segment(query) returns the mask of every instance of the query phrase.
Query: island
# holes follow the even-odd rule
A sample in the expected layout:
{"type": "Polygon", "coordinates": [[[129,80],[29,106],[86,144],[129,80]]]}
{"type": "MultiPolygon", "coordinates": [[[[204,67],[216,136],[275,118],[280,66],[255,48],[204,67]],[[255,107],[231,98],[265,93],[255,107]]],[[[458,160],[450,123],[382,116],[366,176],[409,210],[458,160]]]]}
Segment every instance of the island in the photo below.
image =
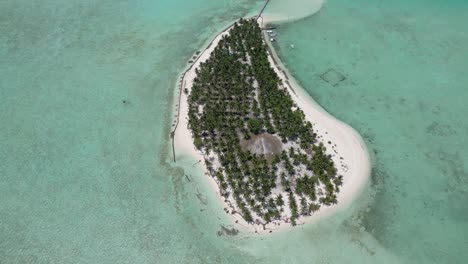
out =
{"type": "MultiPolygon", "coordinates": [[[[338,196],[344,181],[344,177],[349,168],[345,161],[345,156],[351,156],[357,149],[361,173],[368,174],[367,153],[361,139],[352,129],[330,116],[324,111],[318,113],[316,121],[310,111],[306,114],[301,106],[307,107],[308,111],[312,107],[300,101],[285,72],[281,71],[271,55],[262,31],[256,18],[238,20],[216,37],[204,52],[192,57],[195,61],[184,76],[181,87],[179,114],[181,121],[180,128],[172,133],[177,149],[189,149],[188,144],[192,146],[191,152],[198,156],[206,173],[212,177],[221,198],[227,204],[225,211],[230,214],[240,216],[247,225],[259,227],[263,230],[271,230],[285,222],[294,227],[303,219],[322,211],[321,207],[328,207],[338,203],[338,196]],[[348,136],[353,135],[351,153],[340,153],[334,139],[351,141],[340,136],[328,138],[315,127],[327,122],[348,136]],[[186,141],[189,134],[191,142],[186,141]]],[[[364,175],[356,184],[362,186],[364,175]]]]}

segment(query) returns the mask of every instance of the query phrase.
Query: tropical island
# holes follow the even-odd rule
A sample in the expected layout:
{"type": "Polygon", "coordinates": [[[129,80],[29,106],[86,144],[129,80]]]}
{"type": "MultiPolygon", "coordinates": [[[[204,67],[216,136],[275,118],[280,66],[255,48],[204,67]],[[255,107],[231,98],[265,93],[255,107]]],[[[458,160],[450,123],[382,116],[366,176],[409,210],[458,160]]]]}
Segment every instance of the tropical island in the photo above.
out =
{"type": "MultiPolygon", "coordinates": [[[[344,176],[349,170],[344,157],[350,157],[360,148],[357,158],[368,162],[367,153],[358,135],[344,124],[330,116],[317,106],[305,105],[291,86],[289,79],[277,66],[269,53],[262,31],[256,19],[240,19],[214,39],[203,53],[197,52],[198,57],[183,79],[180,101],[181,128],[172,133],[178,148],[187,148],[188,144],[192,145],[206,172],[214,181],[219,194],[228,206],[224,209],[229,214],[241,216],[243,221],[252,226],[273,227],[285,222],[293,226],[310,215],[318,214],[322,207],[329,207],[338,203],[338,197],[344,181],[344,176]],[[335,139],[339,142],[345,141],[344,147],[350,147],[348,135],[357,136],[351,143],[351,147],[339,154],[335,139]],[[328,130],[330,126],[339,128],[336,133],[320,133],[316,126],[328,130]],[[311,113],[311,107],[316,112],[316,121],[311,113]],[[191,142],[186,141],[188,134],[191,142]],[[304,112],[301,106],[309,111],[304,112]]],[[[368,174],[365,162],[360,171],[368,174]]]]}

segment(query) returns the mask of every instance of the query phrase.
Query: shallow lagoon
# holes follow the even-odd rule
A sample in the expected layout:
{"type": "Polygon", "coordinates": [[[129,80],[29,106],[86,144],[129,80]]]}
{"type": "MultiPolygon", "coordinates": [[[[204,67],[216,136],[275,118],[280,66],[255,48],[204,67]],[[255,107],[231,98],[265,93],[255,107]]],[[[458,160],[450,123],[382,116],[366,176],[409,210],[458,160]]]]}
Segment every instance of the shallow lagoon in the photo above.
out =
{"type": "Polygon", "coordinates": [[[219,259],[229,262],[233,255],[242,260],[236,250],[224,247],[216,232],[220,229],[217,217],[207,217],[209,208],[196,199],[196,188],[184,182],[182,169],[169,167],[168,142],[172,111],[172,98],[176,80],[187,60],[207,39],[233,20],[259,8],[259,3],[252,1],[88,1],[0,1],[0,89],[2,97],[0,105],[1,130],[0,135],[0,263],[180,263],[215,262],[219,259]]]}
{"type": "Polygon", "coordinates": [[[278,31],[277,44],[280,56],[292,74],[323,107],[358,130],[363,135],[374,155],[371,194],[369,212],[362,214],[362,228],[368,231],[382,246],[405,262],[418,263],[462,263],[468,256],[464,249],[468,244],[468,159],[468,122],[465,116],[468,111],[467,103],[468,33],[466,28],[468,4],[461,1],[405,1],[379,2],[363,0],[351,1],[332,0],[327,2],[318,14],[295,23],[283,25],[278,31]],[[324,81],[320,76],[330,69],[342,73],[347,79],[334,86],[324,81]]]}
{"type": "Polygon", "coordinates": [[[213,35],[234,19],[260,7],[263,2],[187,1],[85,1],[61,3],[54,1],[5,1],[0,4],[0,68],[2,100],[1,105],[0,162],[0,263],[363,263],[459,263],[466,259],[467,215],[467,124],[464,117],[467,94],[462,87],[468,81],[463,69],[467,67],[466,3],[458,2],[413,1],[411,5],[400,1],[388,5],[361,0],[351,4],[345,1],[330,0],[318,15],[280,27],[278,38],[279,52],[291,72],[322,106],[357,129],[367,140],[375,155],[372,185],[351,208],[314,224],[264,238],[243,234],[233,237],[218,234],[227,218],[191,159],[181,160],[174,166],[170,161],[168,133],[173,117],[172,97],[176,81],[190,55],[213,35]],[[319,75],[330,67],[345,74],[347,79],[334,88],[322,82],[319,75]]]}

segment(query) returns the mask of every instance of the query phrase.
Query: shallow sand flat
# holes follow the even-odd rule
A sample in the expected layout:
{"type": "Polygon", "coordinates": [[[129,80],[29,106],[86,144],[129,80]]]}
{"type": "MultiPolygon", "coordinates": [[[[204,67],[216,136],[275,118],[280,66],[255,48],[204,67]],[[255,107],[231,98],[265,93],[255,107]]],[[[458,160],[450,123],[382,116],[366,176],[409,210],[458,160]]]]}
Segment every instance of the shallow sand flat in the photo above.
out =
{"type": "MultiPolygon", "coordinates": [[[[343,175],[343,185],[337,196],[338,204],[330,206],[322,206],[320,210],[311,216],[301,217],[296,223],[301,224],[318,219],[338,210],[348,207],[358,195],[367,182],[370,172],[370,161],[365,145],[359,135],[349,126],[330,115],[321,107],[298,85],[295,80],[286,75],[279,67],[284,68],[275,64],[271,54],[269,54],[270,63],[278,75],[282,79],[295,103],[304,111],[307,120],[313,124],[314,131],[319,135],[319,140],[327,146],[327,152],[333,156],[333,160],[337,166],[338,174],[343,175]]],[[[204,160],[203,154],[194,147],[191,132],[188,128],[188,110],[187,95],[182,91],[180,101],[179,123],[174,135],[174,144],[176,155],[188,154],[194,157],[197,161],[204,160]]],[[[228,33],[229,28],[217,35],[204,51],[199,54],[199,58],[185,75],[182,81],[182,87],[190,91],[195,74],[195,69],[203,62],[207,60],[221,38],[228,33]]],[[[265,226],[248,224],[241,216],[237,214],[233,215],[233,225],[241,229],[245,229],[252,232],[266,233],[272,230],[286,229],[292,225],[281,221],[276,221],[265,226]]],[[[219,188],[213,177],[207,176],[209,183],[218,194],[220,205],[229,208],[229,204],[220,194],[219,188]]],[[[207,169],[204,162],[199,162],[202,169],[206,173],[207,169]]],[[[280,61],[275,57],[276,62],[280,61]]]]}
{"type": "Polygon", "coordinates": [[[277,23],[284,22],[291,22],[312,15],[316,13],[321,9],[325,2],[325,0],[290,0],[286,1],[270,1],[262,14],[264,25],[268,22],[273,22],[277,23]]]}

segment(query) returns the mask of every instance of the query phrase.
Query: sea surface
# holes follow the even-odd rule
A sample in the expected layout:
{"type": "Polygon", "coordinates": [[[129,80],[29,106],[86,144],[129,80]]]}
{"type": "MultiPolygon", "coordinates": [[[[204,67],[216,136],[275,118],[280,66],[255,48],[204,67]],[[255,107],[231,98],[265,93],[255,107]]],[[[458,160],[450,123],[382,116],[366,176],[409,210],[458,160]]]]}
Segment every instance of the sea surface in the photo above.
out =
{"type": "Polygon", "coordinates": [[[316,101],[333,115],[354,127],[364,138],[373,156],[373,168],[371,180],[371,197],[368,208],[361,216],[360,228],[375,239],[386,251],[405,263],[466,263],[468,256],[468,157],[468,85],[468,2],[455,0],[441,1],[436,0],[390,1],[355,0],[329,0],[317,14],[297,22],[281,25],[278,30],[277,47],[280,57],[291,73],[316,101]],[[322,79],[330,69],[341,74],[347,78],[334,86],[322,79]]]}
{"type": "MultiPolygon", "coordinates": [[[[54,1],[1,0],[0,8],[0,263],[365,263],[466,263],[468,243],[468,123],[467,118],[468,48],[468,3],[464,1],[415,1],[328,0],[319,13],[295,22],[279,25],[276,45],[280,56],[292,74],[324,109],[352,126],[364,137],[373,157],[373,172],[370,186],[350,208],[314,223],[285,232],[263,237],[242,233],[233,236],[223,228],[229,221],[201,172],[188,157],[173,163],[169,137],[175,107],[173,103],[178,79],[191,55],[236,18],[254,13],[262,7],[263,1],[244,0],[98,1],[84,0],[54,1]],[[345,76],[345,80],[332,87],[319,76],[330,69],[345,76]]],[[[282,12],[282,2],[274,0],[268,12],[282,12]]],[[[288,16],[305,16],[301,8],[288,11],[288,16]]]]}

